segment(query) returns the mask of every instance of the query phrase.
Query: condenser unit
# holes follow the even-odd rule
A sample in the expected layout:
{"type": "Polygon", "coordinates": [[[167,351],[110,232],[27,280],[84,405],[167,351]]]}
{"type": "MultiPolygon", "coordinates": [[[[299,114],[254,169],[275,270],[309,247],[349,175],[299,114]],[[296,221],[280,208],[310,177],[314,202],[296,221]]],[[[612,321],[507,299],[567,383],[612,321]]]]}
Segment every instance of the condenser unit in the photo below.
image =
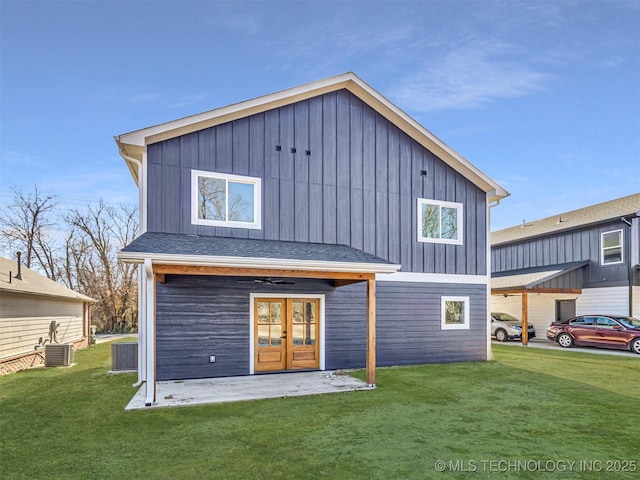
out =
{"type": "Polygon", "coordinates": [[[73,362],[73,344],[47,344],[45,347],[45,367],[70,366],[73,362]]]}
{"type": "Polygon", "coordinates": [[[138,367],[138,343],[130,342],[118,342],[111,344],[111,371],[121,371],[119,372],[128,371],[135,371],[138,367]]]}

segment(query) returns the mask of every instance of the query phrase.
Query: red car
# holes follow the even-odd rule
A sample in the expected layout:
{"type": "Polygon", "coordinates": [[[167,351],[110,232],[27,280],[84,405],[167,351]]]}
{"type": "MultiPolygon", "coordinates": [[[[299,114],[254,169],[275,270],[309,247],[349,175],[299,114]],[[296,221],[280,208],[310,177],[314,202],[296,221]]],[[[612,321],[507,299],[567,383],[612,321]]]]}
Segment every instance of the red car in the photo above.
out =
{"type": "Polygon", "coordinates": [[[548,339],[556,342],[561,346],[567,348],[574,346],[591,346],[629,350],[640,355],[640,320],[632,317],[613,315],[582,315],[559,322],[555,322],[550,325],[546,333],[548,339]]]}

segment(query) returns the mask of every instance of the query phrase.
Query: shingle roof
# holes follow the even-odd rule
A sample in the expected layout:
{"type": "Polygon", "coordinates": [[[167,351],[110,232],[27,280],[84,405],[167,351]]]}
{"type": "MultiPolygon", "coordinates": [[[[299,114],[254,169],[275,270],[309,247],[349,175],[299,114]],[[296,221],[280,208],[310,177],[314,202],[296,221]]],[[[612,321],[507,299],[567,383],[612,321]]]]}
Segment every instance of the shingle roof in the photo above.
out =
{"type": "Polygon", "coordinates": [[[76,300],[86,302],[95,302],[95,300],[87,296],[81,294],[61,285],[54,281],[22,265],[21,270],[22,281],[15,278],[18,269],[16,261],[0,257],[0,292],[7,292],[47,296],[76,300]],[[12,275],[11,282],[9,280],[9,271],[12,275]]]}
{"type": "Polygon", "coordinates": [[[562,264],[552,265],[507,271],[500,272],[492,274],[491,285],[492,290],[519,289],[523,289],[532,288],[540,284],[570,272],[588,265],[589,261],[581,261],[562,264]]]}
{"type": "Polygon", "coordinates": [[[491,233],[491,245],[496,245],[561,231],[573,229],[582,226],[633,214],[640,211],[640,192],[631,195],[583,208],[558,214],[553,216],[500,230],[491,233]]]}
{"type": "Polygon", "coordinates": [[[118,256],[122,260],[130,260],[138,254],[159,255],[174,255],[180,257],[186,256],[207,258],[233,257],[233,258],[307,261],[341,263],[350,263],[393,266],[394,264],[376,256],[348,246],[340,245],[254,239],[220,237],[197,235],[178,234],[154,232],[147,232],[122,249],[118,256]]]}

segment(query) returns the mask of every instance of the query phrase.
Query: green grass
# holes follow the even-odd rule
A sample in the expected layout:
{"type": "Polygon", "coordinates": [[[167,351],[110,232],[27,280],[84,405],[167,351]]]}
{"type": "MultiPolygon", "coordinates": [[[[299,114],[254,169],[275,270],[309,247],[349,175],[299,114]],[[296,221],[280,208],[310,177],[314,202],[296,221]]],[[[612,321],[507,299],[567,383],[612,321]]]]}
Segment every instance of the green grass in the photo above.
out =
{"type": "Polygon", "coordinates": [[[606,475],[604,471],[586,472],[580,461],[590,461],[595,470],[623,467],[615,461],[640,463],[640,362],[637,358],[494,346],[495,361],[487,362],[378,369],[377,390],[225,404],[125,412],[124,408],[134,393],[135,374],[109,375],[108,343],[75,353],[76,365],[71,368],[35,369],[0,378],[0,479],[123,479],[260,478],[296,479],[497,478],[638,478],[638,471],[606,475]],[[573,471],[548,471],[559,464],[546,461],[576,462],[573,471]],[[444,460],[447,471],[440,473],[434,469],[437,460],[444,460]],[[541,461],[543,470],[533,471],[532,461],[541,461]],[[500,462],[521,462],[519,468],[500,462]],[[459,472],[450,471],[457,462],[459,472]]]}

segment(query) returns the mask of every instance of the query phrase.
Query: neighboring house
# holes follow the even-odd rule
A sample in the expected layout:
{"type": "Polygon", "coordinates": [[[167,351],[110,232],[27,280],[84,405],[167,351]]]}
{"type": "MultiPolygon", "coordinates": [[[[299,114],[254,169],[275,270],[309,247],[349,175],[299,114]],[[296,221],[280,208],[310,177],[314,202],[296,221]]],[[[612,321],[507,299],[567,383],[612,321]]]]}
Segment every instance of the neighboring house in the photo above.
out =
{"type": "Polygon", "coordinates": [[[541,338],[551,322],[585,314],[611,314],[640,316],[640,193],[621,198],[498,231],[491,233],[492,277],[492,311],[505,312],[533,323],[541,338]]]}
{"type": "Polygon", "coordinates": [[[73,344],[75,349],[88,347],[90,334],[89,327],[90,317],[89,308],[94,300],[65,287],[10,259],[0,258],[0,375],[10,373],[34,366],[43,364],[44,348],[36,351],[35,346],[51,342],[73,344]]]}
{"type": "Polygon", "coordinates": [[[307,369],[367,368],[367,383],[375,384],[375,366],[480,360],[488,359],[489,244],[488,237],[489,207],[509,193],[353,74],[349,73],[116,137],[119,150],[140,190],[141,235],[118,254],[121,261],[141,264],[139,381],[146,381],[147,405],[155,400],[155,380],[219,377],[307,369]]]}

